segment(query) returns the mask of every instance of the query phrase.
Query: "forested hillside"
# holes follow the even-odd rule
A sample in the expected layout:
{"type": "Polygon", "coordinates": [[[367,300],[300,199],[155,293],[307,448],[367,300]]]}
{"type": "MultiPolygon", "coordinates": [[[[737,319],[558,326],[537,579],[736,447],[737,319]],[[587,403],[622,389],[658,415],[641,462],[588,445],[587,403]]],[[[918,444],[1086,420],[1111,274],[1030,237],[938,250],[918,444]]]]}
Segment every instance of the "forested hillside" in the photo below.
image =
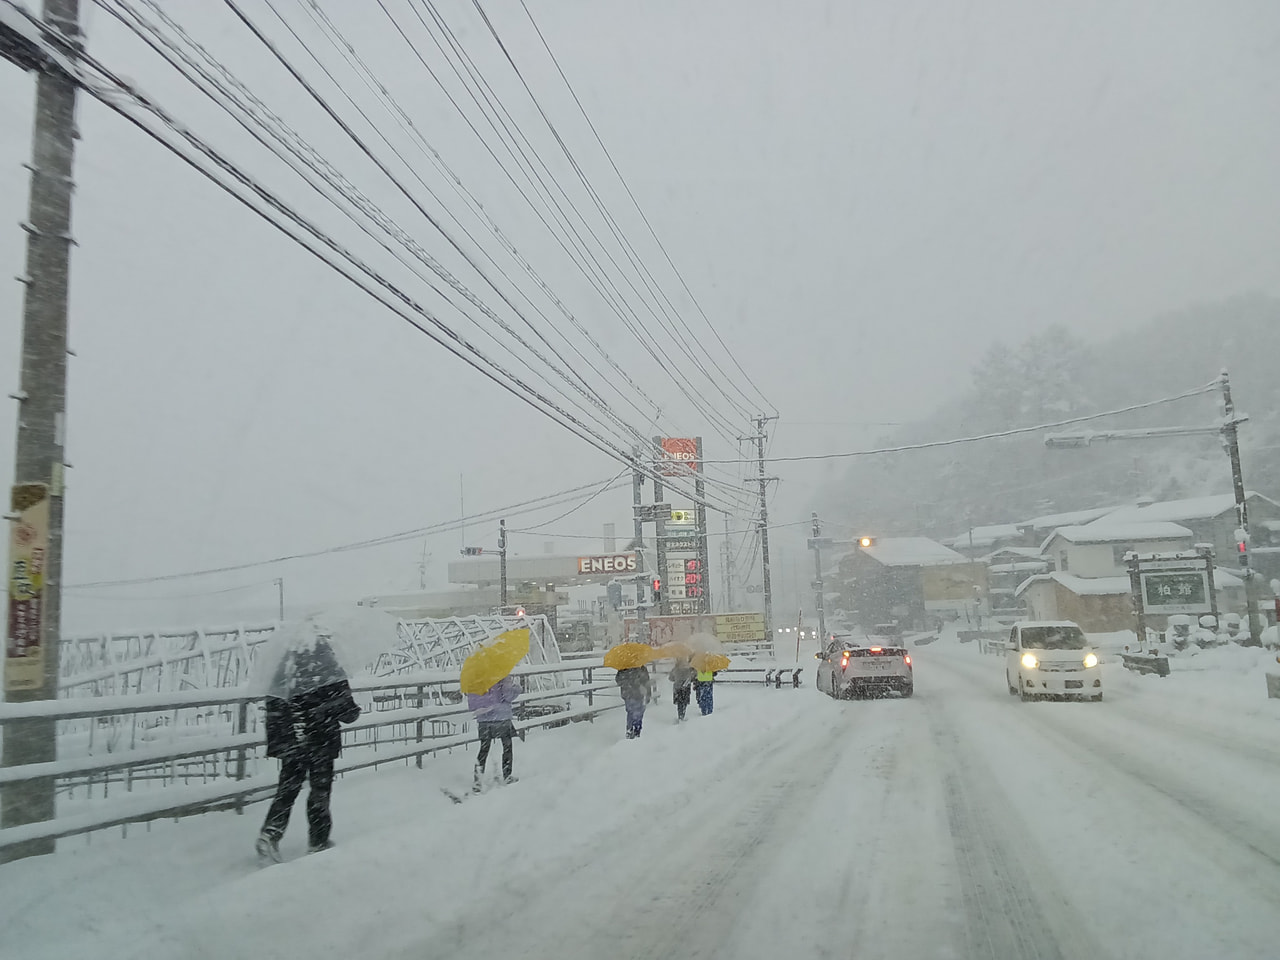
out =
{"type": "MultiPolygon", "coordinates": [[[[1064,328],[1053,328],[1018,344],[994,343],[972,372],[972,388],[930,417],[883,437],[884,445],[939,440],[1043,423],[1176,395],[1213,380],[1224,366],[1230,370],[1236,407],[1252,418],[1240,431],[1246,480],[1249,489],[1280,497],[1280,299],[1249,297],[1198,306],[1156,318],[1102,343],[1085,343],[1064,328]]],[[[1116,442],[1069,450],[1047,450],[1040,434],[858,459],[825,494],[830,514],[884,533],[917,533],[939,537],[960,532],[966,525],[1009,522],[1040,514],[1129,501],[1146,496],[1162,499],[1230,490],[1228,462],[1216,437],[1116,442]]],[[[1213,423],[1220,415],[1216,393],[1097,421],[1072,430],[1213,423]]]]}

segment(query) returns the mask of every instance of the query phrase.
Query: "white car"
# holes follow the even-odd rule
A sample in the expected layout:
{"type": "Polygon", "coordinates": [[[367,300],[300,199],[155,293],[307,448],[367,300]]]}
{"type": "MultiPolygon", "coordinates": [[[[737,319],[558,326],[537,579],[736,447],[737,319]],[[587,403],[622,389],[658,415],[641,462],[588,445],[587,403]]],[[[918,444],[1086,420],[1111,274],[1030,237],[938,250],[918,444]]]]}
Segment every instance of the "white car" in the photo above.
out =
{"type": "Polygon", "coordinates": [[[819,661],[815,683],[817,689],[837,699],[859,698],[866,695],[879,696],[894,690],[904,698],[913,695],[913,674],[912,659],[908,651],[900,646],[876,643],[873,637],[866,646],[854,645],[848,640],[836,637],[816,657],[819,661]]]}
{"type": "Polygon", "coordinates": [[[1099,659],[1078,624],[1067,621],[1030,621],[1015,624],[1011,629],[1007,658],[1006,678],[1009,694],[1019,696],[1023,701],[1051,697],[1057,697],[1101,701],[1103,697],[1099,659]]]}

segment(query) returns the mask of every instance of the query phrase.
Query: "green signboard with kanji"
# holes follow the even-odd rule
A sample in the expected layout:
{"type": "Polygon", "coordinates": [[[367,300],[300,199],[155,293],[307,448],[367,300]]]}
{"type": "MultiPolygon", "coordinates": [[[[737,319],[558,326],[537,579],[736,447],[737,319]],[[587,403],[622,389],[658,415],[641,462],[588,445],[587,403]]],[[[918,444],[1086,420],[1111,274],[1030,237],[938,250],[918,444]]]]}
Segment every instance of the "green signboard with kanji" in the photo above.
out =
{"type": "Polygon", "coordinates": [[[1145,572],[1141,574],[1143,603],[1146,612],[1161,614],[1184,614],[1209,612],[1211,608],[1207,570],[1202,569],[1164,572],[1145,572]]]}

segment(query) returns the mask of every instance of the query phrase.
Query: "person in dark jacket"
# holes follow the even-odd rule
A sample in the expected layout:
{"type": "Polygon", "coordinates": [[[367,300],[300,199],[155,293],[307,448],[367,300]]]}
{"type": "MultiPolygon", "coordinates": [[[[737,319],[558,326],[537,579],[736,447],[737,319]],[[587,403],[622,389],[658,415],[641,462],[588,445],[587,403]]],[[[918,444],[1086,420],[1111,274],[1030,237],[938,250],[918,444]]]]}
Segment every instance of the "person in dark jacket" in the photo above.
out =
{"type": "Polygon", "coordinates": [[[677,717],[678,721],[686,720],[686,711],[691,699],[691,688],[696,672],[687,658],[676,661],[669,674],[669,679],[673,685],[673,693],[672,698],[677,710],[677,717]]]}
{"type": "Polygon", "coordinates": [[[620,688],[621,696],[624,702],[626,717],[626,739],[634,739],[640,736],[645,706],[651,694],[650,679],[646,666],[640,666],[619,670],[615,679],[620,688]]]}
{"type": "Polygon", "coordinates": [[[341,751],[340,724],[355,722],[362,710],[354,701],[347,678],[327,642],[318,638],[312,646],[288,651],[281,663],[269,694],[265,702],[267,755],[282,761],[277,789],[255,846],[260,857],[278,862],[280,858],[278,844],[286,829],[294,803],[305,781],[310,781],[310,789],[306,807],[309,831],[308,853],[330,848],[331,816],[329,806],[335,762],[341,751]]]}

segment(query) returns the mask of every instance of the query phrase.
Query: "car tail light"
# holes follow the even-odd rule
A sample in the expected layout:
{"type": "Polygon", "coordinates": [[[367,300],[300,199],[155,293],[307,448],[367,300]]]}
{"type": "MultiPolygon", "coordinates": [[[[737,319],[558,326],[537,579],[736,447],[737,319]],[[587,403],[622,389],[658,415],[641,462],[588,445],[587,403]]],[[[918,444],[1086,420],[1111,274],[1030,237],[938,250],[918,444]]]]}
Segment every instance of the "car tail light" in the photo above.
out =
{"type": "Polygon", "coordinates": [[[904,664],[909,666],[912,664],[912,660],[909,654],[903,656],[904,664]]]}
{"type": "Polygon", "coordinates": [[[846,652],[843,657],[841,665],[843,669],[847,668],[849,661],[849,654],[846,652]]]}

